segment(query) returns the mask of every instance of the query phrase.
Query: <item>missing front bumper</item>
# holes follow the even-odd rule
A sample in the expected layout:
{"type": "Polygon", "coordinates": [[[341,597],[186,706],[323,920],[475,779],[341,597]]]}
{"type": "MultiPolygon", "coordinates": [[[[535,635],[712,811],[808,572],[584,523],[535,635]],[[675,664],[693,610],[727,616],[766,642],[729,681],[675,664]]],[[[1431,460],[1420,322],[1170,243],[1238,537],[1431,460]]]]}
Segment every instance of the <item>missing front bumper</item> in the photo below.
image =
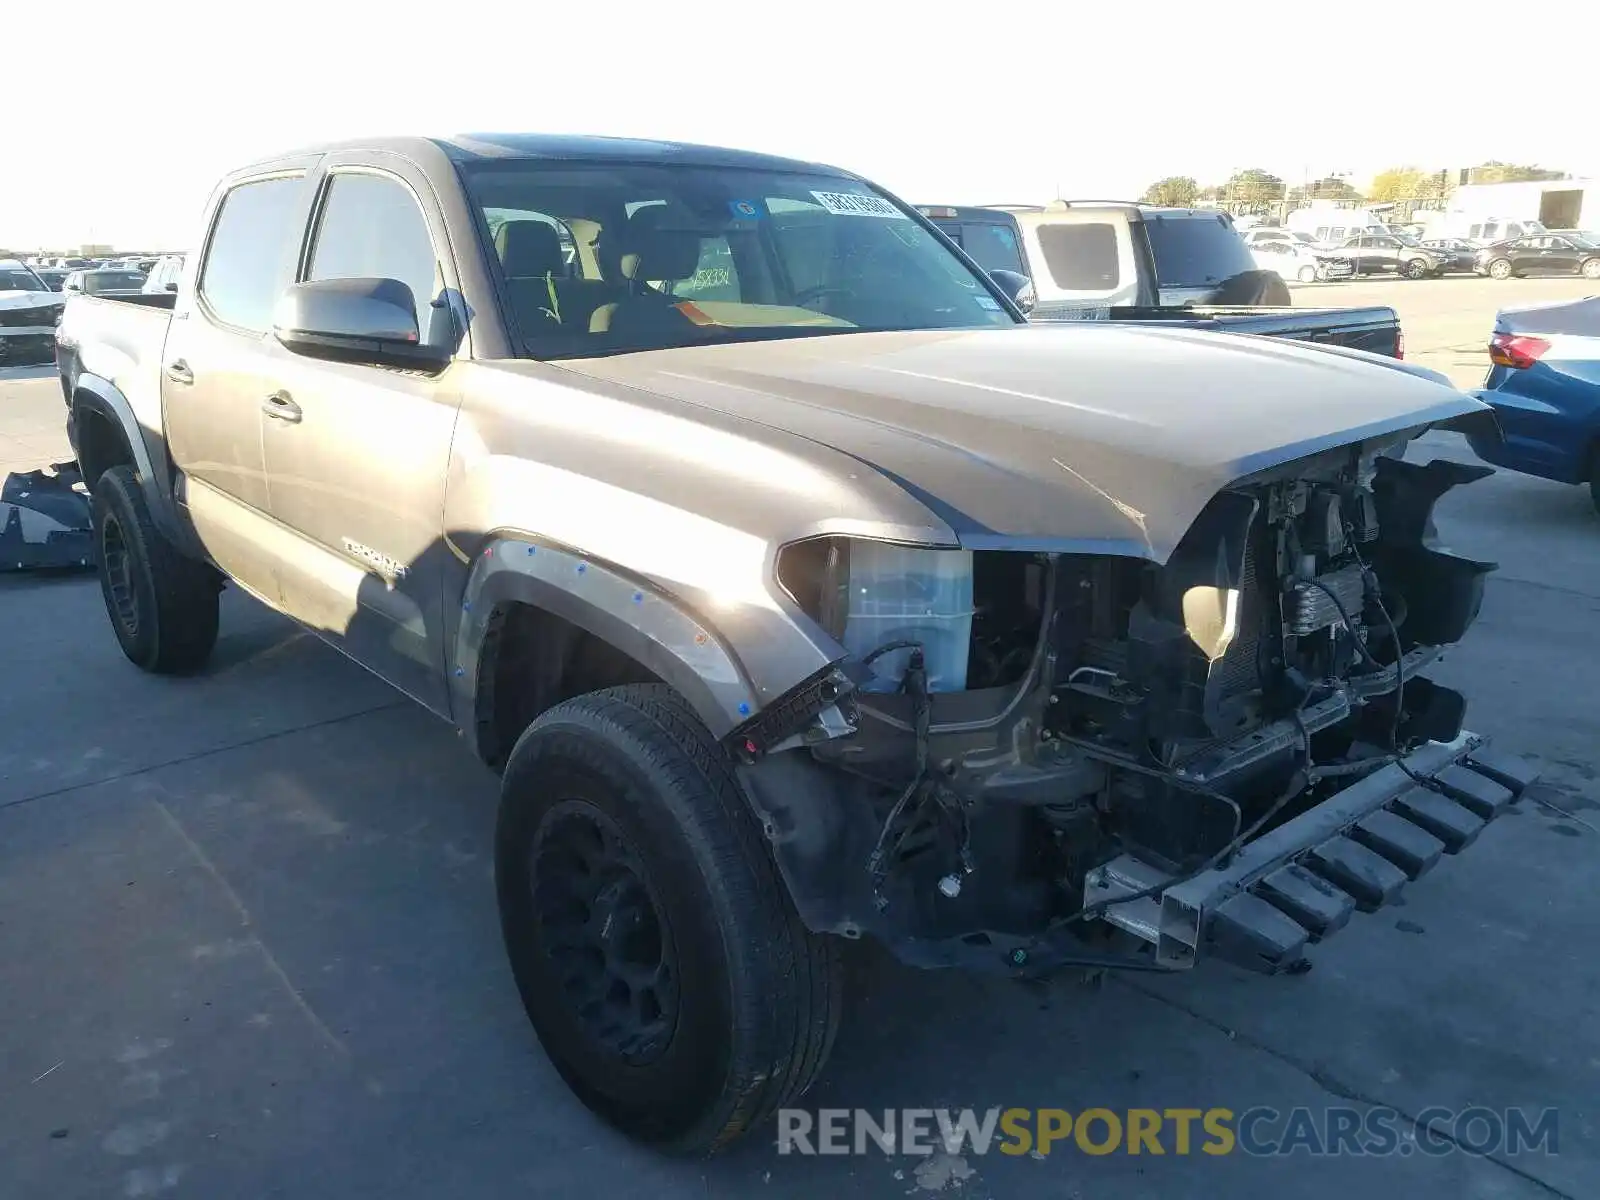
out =
{"type": "MultiPolygon", "coordinates": [[[[1244,846],[1228,865],[1176,883],[1150,896],[1107,908],[1099,918],[1134,934],[1154,947],[1154,963],[1165,969],[1186,969],[1205,954],[1268,973],[1291,970],[1304,961],[1306,946],[1339,930],[1354,912],[1382,908],[1444,856],[1464,850],[1493,818],[1517,801],[1538,773],[1527,761],[1491,750],[1484,737],[1465,732],[1451,742],[1426,744],[1403,760],[1416,779],[1394,764],[1382,767],[1314,808],[1244,846]]],[[[1126,854],[1087,874],[1084,903],[1093,906],[1165,883],[1171,875],[1126,854]]]]}

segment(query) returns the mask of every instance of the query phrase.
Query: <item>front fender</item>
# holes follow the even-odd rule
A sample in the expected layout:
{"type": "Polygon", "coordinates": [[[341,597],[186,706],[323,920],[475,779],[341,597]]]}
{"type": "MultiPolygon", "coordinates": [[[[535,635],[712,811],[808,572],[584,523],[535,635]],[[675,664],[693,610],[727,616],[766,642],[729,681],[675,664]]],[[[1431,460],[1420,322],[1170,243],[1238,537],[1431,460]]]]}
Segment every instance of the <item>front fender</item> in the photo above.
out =
{"type": "Polygon", "coordinates": [[[497,607],[522,602],[555,614],[633,657],[683,696],[711,732],[719,740],[758,709],[757,693],[738,657],[710,623],[648,583],[578,553],[526,537],[508,536],[489,539],[473,559],[461,604],[462,610],[454,644],[451,677],[458,726],[475,740],[478,724],[479,673],[488,621],[497,607]]]}

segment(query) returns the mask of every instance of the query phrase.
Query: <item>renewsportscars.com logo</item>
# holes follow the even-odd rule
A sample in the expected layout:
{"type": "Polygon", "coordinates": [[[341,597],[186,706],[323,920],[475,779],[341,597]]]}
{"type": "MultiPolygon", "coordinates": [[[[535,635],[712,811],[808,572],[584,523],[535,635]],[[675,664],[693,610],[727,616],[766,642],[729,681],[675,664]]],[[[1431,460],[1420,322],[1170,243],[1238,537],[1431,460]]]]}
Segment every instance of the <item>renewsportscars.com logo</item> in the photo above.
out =
{"type": "Polygon", "coordinates": [[[859,1109],[779,1110],[777,1152],[786,1155],[863,1155],[875,1150],[887,1155],[990,1154],[1046,1156],[1057,1150],[1087,1154],[1250,1156],[1441,1156],[1462,1152],[1477,1156],[1560,1152],[1557,1110],[1428,1107],[1413,1117],[1391,1107],[1276,1108],[1257,1106],[1238,1111],[1229,1108],[1041,1109],[1016,1108],[863,1110],[859,1109]]]}

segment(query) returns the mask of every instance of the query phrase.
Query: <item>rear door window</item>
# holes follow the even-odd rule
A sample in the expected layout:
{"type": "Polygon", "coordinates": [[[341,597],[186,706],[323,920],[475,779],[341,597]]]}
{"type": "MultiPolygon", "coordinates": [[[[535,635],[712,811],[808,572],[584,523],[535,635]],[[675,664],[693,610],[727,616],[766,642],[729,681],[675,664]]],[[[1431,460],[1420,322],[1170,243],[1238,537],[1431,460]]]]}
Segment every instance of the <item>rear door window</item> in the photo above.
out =
{"type": "Polygon", "coordinates": [[[216,217],[199,283],[199,293],[207,308],[220,321],[250,332],[263,333],[270,327],[272,311],[283,289],[291,282],[302,228],[300,220],[307,182],[303,175],[242,183],[228,192],[216,217]]]}
{"type": "Polygon", "coordinates": [[[1237,232],[1219,216],[1177,216],[1149,215],[1144,222],[1149,238],[1159,287],[1214,287],[1242,273],[1258,269],[1237,232]]]}
{"type": "Polygon", "coordinates": [[[1063,290],[1102,291],[1116,288],[1120,283],[1119,258],[1115,225],[1108,222],[1084,222],[1080,223],[1047,223],[1039,225],[1037,232],[1046,267],[1055,285],[1063,290]]]}

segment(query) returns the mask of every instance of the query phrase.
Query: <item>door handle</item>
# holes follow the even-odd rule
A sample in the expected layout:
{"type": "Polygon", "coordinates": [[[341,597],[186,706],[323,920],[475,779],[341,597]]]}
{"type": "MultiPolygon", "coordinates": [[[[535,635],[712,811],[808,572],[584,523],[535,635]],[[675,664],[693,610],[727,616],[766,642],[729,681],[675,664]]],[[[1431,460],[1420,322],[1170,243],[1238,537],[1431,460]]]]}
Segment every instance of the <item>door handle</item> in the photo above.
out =
{"type": "Polygon", "coordinates": [[[169,363],[166,368],[167,378],[172,382],[185,385],[191,385],[194,381],[194,374],[186,362],[180,359],[169,363]]]}
{"type": "Polygon", "coordinates": [[[269,417],[293,424],[299,423],[302,419],[302,410],[286,392],[276,392],[265,399],[261,406],[262,411],[269,417]]]}

